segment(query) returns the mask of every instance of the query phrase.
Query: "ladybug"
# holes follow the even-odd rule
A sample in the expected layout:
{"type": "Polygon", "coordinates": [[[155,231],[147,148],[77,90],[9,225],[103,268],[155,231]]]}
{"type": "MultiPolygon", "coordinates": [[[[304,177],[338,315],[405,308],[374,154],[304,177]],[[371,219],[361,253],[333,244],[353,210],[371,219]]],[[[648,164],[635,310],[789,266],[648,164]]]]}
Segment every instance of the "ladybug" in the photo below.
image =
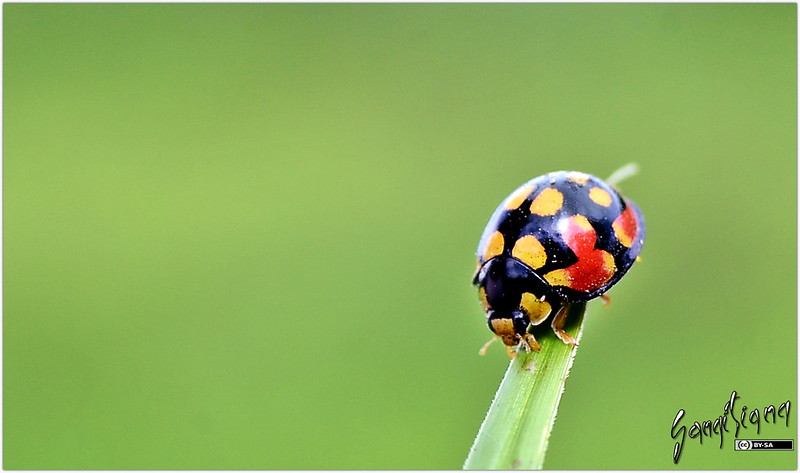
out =
{"type": "Polygon", "coordinates": [[[608,303],[606,292],[623,277],[637,259],[644,243],[645,225],[643,215],[635,204],[621,195],[607,183],[592,175],[573,171],[558,171],[533,178],[512,192],[493,213],[481,237],[477,251],[477,269],[472,282],[477,286],[489,327],[495,335],[481,350],[481,355],[496,338],[502,339],[512,357],[516,345],[520,344],[528,351],[540,351],[540,345],[528,330],[533,325],[539,325],[552,315],[551,326],[558,338],[567,344],[577,345],[577,341],[563,329],[569,305],[601,297],[608,303]]]}

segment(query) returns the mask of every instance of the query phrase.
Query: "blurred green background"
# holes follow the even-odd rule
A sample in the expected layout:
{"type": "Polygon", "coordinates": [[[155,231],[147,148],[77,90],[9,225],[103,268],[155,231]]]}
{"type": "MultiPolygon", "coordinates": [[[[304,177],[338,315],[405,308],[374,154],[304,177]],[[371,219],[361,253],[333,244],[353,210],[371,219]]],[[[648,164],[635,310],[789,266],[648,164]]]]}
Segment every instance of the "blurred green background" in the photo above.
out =
{"type": "MultiPolygon", "coordinates": [[[[490,336],[470,280],[478,238],[493,209],[516,185],[551,170],[575,169],[605,177],[627,162],[639,162],[642,172],[620,186],[643,209],[649,229],[642,260],[611,293],[613,305],[590,304],[585,335],[556,422],[545,467],[571,469],[796,468],[796,452],[734,453],[731,439],[687,440],[679,465],[672,464],[671,422],[682,407],[689,421],[717,418],[733,389],[750,408],[797,401],[796,244],[796,4],[613,4],[203,5],[4,4],[4,467],[19,469],[460,469],[509,360],[496,345],[484,359],[476,351],[490,336]]],[[[758,438],[796,438],[795,410],[788,425],[763,424],[758,438]]]]}

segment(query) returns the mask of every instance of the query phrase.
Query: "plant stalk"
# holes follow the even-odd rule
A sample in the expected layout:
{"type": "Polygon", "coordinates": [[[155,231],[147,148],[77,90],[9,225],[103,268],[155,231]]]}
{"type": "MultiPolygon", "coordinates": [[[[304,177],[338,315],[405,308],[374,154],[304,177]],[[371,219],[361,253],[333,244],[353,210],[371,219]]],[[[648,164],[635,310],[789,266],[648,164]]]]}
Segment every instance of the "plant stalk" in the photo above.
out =
{"type": "MultiPolygon", "coordinates": [[[[578,347],[565,344],[550,331],[548,326],[537,338],[541,345],[541,351],[528,353],[522,350],[512,359],[463,466],[464,470],[480,470],[541,469],[565,384],[578,347]]],[[[570,304],[565,328],[580,342],[586,304],[570,304]]]]}

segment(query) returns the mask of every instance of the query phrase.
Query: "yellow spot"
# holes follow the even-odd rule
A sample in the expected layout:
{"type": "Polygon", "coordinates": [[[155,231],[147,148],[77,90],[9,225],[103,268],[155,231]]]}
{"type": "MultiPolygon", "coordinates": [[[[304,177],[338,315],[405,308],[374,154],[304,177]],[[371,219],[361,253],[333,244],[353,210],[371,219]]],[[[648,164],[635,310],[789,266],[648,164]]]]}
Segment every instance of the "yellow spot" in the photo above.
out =
{"type": "Polygon", "coordinates": [[[551,285],[556,286],[565,286],[570,287],[571,281],[566,272],[562,269],[558,269],[550,272],[544,275],[544,279],[551,285]]]}
{"type": "Polygon", "coordinates": [[[531,213],[542,216],[548,216],[553,215],[562,207],[563,201],[563,195],[557,190],[553,188],[546,188],[535,198],[530,207],[531,213]]]}
{"type": "Polygon", "coordinates": [[[518,208],[527,198],[531,194],[536,187],[532,184],[524,185],[512,193],[506,200],[504,204],[504,209],[509,210],[513,210],[518,208]]]}
{"type": "Polygon", "coordinates": [[[522,294],[520,307],[526,311],[532,324],[537,325],[546,319],[549,315],[551,311],[551,306],[548,302],[541,300],[531,293],[526,292],[522,294]]]}
{"type": "Polygon", "coordinates": [[[547,255],[544,247],[534,235],[525,235],[516,242],[512,251],[512,256],[522,261],[528,265],[533,269],[537,269],[541,267],[546,263],[547,255]]]}
{"type": "Polygon", "coordinates": [[[611,205],[612,199],[611,195],[605,190],[601,188],[597,187],[592,187],[589,192],[589,197],[596,203],[601,206],[608,207],[611,205]]]}
{"type": "Polygon", "coordinates": [[[593,228],[591,224],[585,216],[579,214],[571,217],[571,223],[578,226],[585,231],[593,231],[593,228]]]}
{"type": "Polygon", "coordinates": [[[484,254],[484,261],[487,261],[492,258],[501,254],[502,254],[504,247],[504,239],[503,235],[499,231],[495,231],[490,237],[485,249],[484,254]]]}
{"type": "Polygon", "coordinates": [[[486,294],[485,288],[481,287],[479,290],[479,295],[481,303],[484,309],[484,311],[487,311],[491,309],[491,307],[488,301],[486,294]]]}
{"type": "Polygon", "coordinates": [[[638,255],[635,259],[636,262],[641,262],[642,260],[643,259],[639,256],[638,255]]]}
{"type": "Polygon", "coordinates": [[[608,275],[608,279],[610,279],[616,271],[616,267],[614,257],[608,252],[601,250],[597,250],[602,252],[603,263],[608,275]]]}
{"type": "Polygon", "coordinates": [[[588,181],[590,176],[586,174],[578,172],[573,172],[569,174],[568,173],[567,179],[571,181],[579,184],[582,185],[586,184],[588,181]]]}

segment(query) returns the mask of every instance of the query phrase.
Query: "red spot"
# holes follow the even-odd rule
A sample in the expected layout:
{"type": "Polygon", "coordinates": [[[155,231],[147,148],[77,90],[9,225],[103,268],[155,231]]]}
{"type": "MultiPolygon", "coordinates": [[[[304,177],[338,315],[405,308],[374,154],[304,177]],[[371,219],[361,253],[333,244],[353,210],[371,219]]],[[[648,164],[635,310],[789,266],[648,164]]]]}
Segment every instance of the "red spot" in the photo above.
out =
{"type": "Polygon", "coordinates": [[[568,219],[566,227],[562,232],[562,236],[566,244],[577,255],[578,261],[564,270],[570,282],[569,287],[577,291],[590,292],[600,287],[613,277],[616,270],[613,258],[608,252],[595,249],[597,238],[596,232],[585,217],[578,215],[568,219]]]}
{"type": "Polygon", "coordinates": [[[637,233],[637,226],[636,217],[631,207],[628,207],[612,224],[618,239],[625,247],[630,247],[637,233]]]}

